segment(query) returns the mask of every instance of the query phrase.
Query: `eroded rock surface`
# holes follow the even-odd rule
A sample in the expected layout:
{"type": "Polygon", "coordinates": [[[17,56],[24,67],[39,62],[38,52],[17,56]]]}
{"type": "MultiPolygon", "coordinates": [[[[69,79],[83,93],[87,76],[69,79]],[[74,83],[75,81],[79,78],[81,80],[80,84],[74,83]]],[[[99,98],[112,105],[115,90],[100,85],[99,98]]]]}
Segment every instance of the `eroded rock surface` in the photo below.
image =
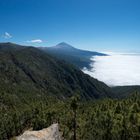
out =
{"type": "Polygon", "coordinates": [[[59,131],[58,124],[54,124],[49,127],[38,131],[26,131],[20,136],[15,139],[20,140],[61,140],[60,132],[59,131]]]}

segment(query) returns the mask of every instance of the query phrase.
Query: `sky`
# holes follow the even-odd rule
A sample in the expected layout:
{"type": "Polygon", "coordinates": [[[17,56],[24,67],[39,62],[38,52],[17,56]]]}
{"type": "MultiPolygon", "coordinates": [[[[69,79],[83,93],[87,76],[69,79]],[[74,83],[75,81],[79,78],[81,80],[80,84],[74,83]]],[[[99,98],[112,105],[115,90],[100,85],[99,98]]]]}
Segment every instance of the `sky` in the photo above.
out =
{"type": "Polygon", "coordinates": [[[140,0],[0,0],[0,42],[12,42],[20,44],[30,45],[37,46],[52,46],[57,44],[61,42],[66,42],[76,47],[81,49],[101,51],[106,51],[129,52],[140,52],[140,4],[140,0]]]}

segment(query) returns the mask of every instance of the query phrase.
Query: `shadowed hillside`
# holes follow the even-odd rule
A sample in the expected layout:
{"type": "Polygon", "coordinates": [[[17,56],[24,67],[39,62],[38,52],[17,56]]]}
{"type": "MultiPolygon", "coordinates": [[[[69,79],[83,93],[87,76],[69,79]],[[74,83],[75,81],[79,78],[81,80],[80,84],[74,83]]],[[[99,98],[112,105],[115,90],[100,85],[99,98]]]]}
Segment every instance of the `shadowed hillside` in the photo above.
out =
{"type": "Polygon", "coordinates": [[[113,95],[114,97],[119,98],[127,98],[128,97],[135,92],[140,92],[140,86],[115,86],[117,87],[112,87],[113,95]]]}
{"type": "Polygon", "coordinates": [[[26,47],[14,44],[8,43],[3,44],[3,42],[0,46],[0,89],[6,91],[11,91],[14,93],[19,91],[18,95],[19,94],[23,92],[30,94],[31,93],[36,94],[52,95],[63,99],[71,96],[76,92],[80,93],[83,99],[90,99],[106,97],[111,93],[109,87],[108,87],[103,83],[85,74],[81,71],[73,66],[62,61],[55,59],[49,55],[48,55],[44,52],[36,48],[32,47],[26,47]]]}

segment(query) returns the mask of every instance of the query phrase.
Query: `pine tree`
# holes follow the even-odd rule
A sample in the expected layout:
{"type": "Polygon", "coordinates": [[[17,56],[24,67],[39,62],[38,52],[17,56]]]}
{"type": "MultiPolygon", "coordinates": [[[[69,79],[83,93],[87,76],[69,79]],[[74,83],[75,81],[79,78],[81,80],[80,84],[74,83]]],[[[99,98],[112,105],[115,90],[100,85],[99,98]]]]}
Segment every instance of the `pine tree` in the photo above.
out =
{"type": "Polygon", "coordinates": [[[76,136],[77,122],[76,120],[77,114],[78,102],[80,98],[77,94],[75,97],[74,95],[71,99],[71,101],[70,106],[73,112],[73,140],[76,140],[77,137],[76,136]]]}

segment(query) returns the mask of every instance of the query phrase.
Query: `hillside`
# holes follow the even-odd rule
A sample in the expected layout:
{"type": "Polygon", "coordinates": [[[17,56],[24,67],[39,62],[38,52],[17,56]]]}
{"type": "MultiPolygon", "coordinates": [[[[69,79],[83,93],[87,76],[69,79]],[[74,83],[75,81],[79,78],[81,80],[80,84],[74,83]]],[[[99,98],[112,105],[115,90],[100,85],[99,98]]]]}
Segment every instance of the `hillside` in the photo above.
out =
{"type": "Polygon", "coordinates": [[[55,46],[49,47],[41,47],[39,48],[54,56],[58,58],[66,61],[72,64],[73,64],[81,69],[84,67],[90,68],[90,64],[92,61],[91,62],[91,57],[96,55],[101,56],[107,55],[102,53],[96,52],[95,52],[83,50],[78,49],[64,42],[60,43],[55,46]]]}
{"type": "Polygon", "coordinates": [[[9,43],[0,44],[0,140],[9,140],[7,139],[15,140],[15,136],[21,135],[26,130],[33,128],[33,130],[40,130],[48,127],[52,124],[58,122],[60,126],[60,130],[62,137],[69,140],[74,138],[74,128],[75,130],[77,140],[86,140],[101,139],[99,140],[117,139],[124,140],[139,139],[139,129],[140,123],[139,116],[140,112],[139,107],[140,105],[139,100],[140,98],[138,93],[134,94],[129,98],[122,100],[112,99],[103,97],[109,97],[113,94],[110,88],[103,83],[85,74],[77,68],[65,62],[59,60],[36,48],[24,46],[9,43]],[[81,98],[76,94],[77,92],[81,97],[81,98]],[[98,100],[91,100],[93,99],[100,99],[98,100]]]}
{"type": "MultiPolygon", "coordinates": [[[[59,129],[61,134],[63,138],[69,140],[74,140],[74,135],[75,123],[76,121],[76,140],[95,140],[93,139],[101,140],[140,140],[140,129],[139,131],[140,123],[140,98],[139,94],[133,94],[131,97],[123,100],[112,99],[96,100],[89,102],[81,102],[72,97],[71,99],[62,101],[58,100],[47,99],[47,100],[43,98],[41,99],[37,97],[33,99],[27,100],[27,99],[21,102],[17,102],[17,100],[14,100],[8,96],[5,97],[5,103],[9,103],[5,106],[1,105],[0,110],[0,140],[7,140],[12,137],[13,137],[11,140],[15,140],[13,136],[17,136],[23,134],[27,134],[25,130],[31,130],[32,127],[34,131],[35,130],[41,130],[48,127],[55,122],[59,122],[59,129]],[[76,115],[73,114],[76,112],[76,115]]],[[[51,132],[53,131],[51,128],[51,132]]]]}
{"type": "Polygon", "coordinates": [[[59,103],[62,103],[63,107],[63,101],[67,101],[68,98],[73,96],[79,94],[82,100],[83,101],[102,98],[106,97],[110,97],[112,93],[110,88],[103,83],[85,74],[77,68],[72,65],[66,63],[57,59],[38,49],[33,47],[23,46],[11,43],[0,43],[0,140],[6,140],[14,136],[19,135],[26,129],[32,127],[35,129],[45,128],[52,124],[56,119],[54,115],[63,117],[58,119],[63,119],[65,113],[63,109],[59,103]],[[57,115],[55,111],[56,107],[60,114],[57,115]],[[56,102],[58,105],[54,106],[56,102]]]}
{"type": "Polygon", "coordinates": [[[73,66],[62,61],[55,59],[49,55],[48,55],[44,52],[36,48],[32,47],[26,47],[14,44],[8,43],[4,43],[6,44],[0,44],[0,89],[1,91],[5,91],[7,92],[12,91],[13,94],[18,93],[18,95],[24,93],[42,95],[52,95],[56,97],[65,99],[67,97],[74,95],[74,93],[80,93],[81,97],[84,99],[96,99],[104,97],[108,97],[111,93],[110,88],[108,87],[103,83],[85,74],[81,71],[73,66]]]}
{"type": "Polygon", "coordinates": [[[127,98],[128,97],[135,92],[140,92],[140,86],[115,86],[117,87],[112,87],[113,95],[114,97],[119,98],[127,98]]]}

